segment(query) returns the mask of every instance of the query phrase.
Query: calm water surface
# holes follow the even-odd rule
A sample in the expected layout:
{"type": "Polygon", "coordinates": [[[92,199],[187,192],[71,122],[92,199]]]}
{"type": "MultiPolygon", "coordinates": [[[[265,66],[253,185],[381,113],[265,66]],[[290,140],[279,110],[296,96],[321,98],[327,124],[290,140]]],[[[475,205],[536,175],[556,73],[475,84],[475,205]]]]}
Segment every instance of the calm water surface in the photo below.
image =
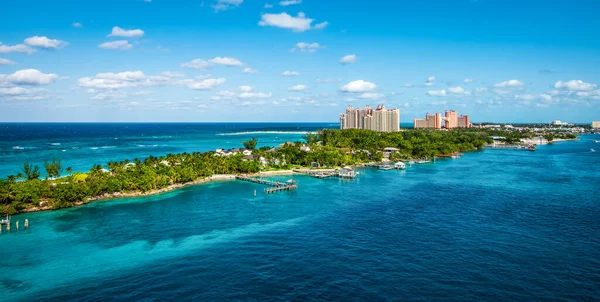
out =
{"type": "Polygon", "coordinates": [[[265,196],[260,185],[237,182],[222,182],[199,185],[157,196],[97,202],[81,207],[59,211],[15,216],[18,220],[30,219],[30,229],[0,234],[0,296],[7,300],[121,300],[125,299],[174,300],[369,300],[599,300],[600,294],[600,153],[589,152],[591,148],[600,149],[593,141],[600,137],[587,135],[574,142],[563,142],[540,147],[536,152],[497,150],[469,153],[459,160],[441,160],[433,164],[415,165],[402,172],[361,169],[359,177],[351,182],[334,179],[319,180],[295,175],[300,185],[299,191],[265,196]]]}

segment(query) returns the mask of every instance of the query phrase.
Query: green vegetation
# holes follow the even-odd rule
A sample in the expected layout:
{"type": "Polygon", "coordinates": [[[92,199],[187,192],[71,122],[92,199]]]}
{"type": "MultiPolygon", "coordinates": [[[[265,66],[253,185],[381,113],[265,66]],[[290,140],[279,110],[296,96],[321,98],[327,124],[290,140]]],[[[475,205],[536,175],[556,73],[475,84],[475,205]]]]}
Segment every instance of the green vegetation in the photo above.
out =
{"type": "MultiPolygon", "coordinates": [[[[151,192],[177,184],[185,184],[217,174],[231,174],[256,173],[262,170],[289,169],[300,167],[336,167],[381,161],[384,155],[382,149],[390,147],[399,149],[388,154],[392,160],[432,157],[439,155],[480,149],[488,142],[491,135],[503,136],[518,140],[523,134],[513,134],[498,130],[476,129],[460,129],[449,131],[421,130],[409,130],[393,133],[383,133],[366,130],[350,129],[346,130],[323,130],[316,134],[309,134],[304,137],[307,143],[286,143],[277,148],[265,147],[256,150],[257,138],[242,143],[246,148],[253,151],[251,156],[245,156],[241,153],[227,156],[213,152],[172,154],[159,157],[151,156],[143,160],[138,159],[106,163],[106,170],[100,165],[94,165],[87,173],[74,173],[61,179],[62,165],[58,159],[45,163],[47,178],[42,181],[39,168],[27,162],[24,163],[22,174],[10,176],[0,181],[0,213],[15,214],[32,207],[47,206],[55,209],[69,207],[93,198],[109,197],[111,193],[151,192]]],[[[67,168],[67,173],[71,173],[73,169],[67,168]]]]}

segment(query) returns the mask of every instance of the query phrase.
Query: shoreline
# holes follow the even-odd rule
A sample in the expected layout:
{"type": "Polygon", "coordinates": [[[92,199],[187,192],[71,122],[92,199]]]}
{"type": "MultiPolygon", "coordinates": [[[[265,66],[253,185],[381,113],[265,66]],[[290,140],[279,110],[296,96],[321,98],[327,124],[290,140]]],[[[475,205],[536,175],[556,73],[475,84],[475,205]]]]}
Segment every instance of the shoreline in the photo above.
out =
{"type": "MultiPolygon", "coordinates": [[[[99,201],[104,201],[114,199],[143,197],[152,196],[177,190],[185,187],[203,184],[211,182],[226,181],[230,181],[235,180],[238,175],[232,174],[218,174],[185,183],[171,185],[164,188],[151,190],[146,192],[139,191],[129,192],[121,192],[109,193],[98,196],[88,198],[86,201],[76,202],[71,208],[80,206],[99,201]]],[[[55,209],[50,206],[38,206],[24,209],[20,212],[13,215],[14,216],[21,214],[67,209],[69,208],[65,208],[55,209]]],[[[286,175],[301,174],[295,172],[292,170],[275,170],[271,171],[263,171],[251,175],[268,176],[286,175]]]]}

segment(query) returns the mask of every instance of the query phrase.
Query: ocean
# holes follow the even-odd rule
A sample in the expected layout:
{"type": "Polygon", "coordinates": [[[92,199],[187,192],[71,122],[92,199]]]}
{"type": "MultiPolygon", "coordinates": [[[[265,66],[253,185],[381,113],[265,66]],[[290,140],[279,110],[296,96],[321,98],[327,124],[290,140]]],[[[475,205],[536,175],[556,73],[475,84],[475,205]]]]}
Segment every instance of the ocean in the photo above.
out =
{"type": "MultiPolygon", "coordinates": [[[[600,149],[600,135],[582,135],[579,139],[539,147],[535,152],[512,150],[487,150],[467,153],[461,159],[446,159],[427,164],[410,166],[404,171],[384,171],[362,167],[356,180],[316,179],[305,176],[279,176],[274,179],[296,179],[300,185],[297,191],[264,195],[260,185],[235,181],[206,183],[155,196],[102,201],[66,210],[18,215],[12,219],[30,222],[30,229],[0,233],[0,296],[6,301],[194,300],[199,301],[230,300],[316,300],[321,301],[458,300],[600,300],[600,154],[589,149],[600,149]]],[[[21,163],[30,151],[36,160],[67,150],[64,161],[75,167],[87,168],[92,161],[102,162],[152,154],[239,146],[239,141],[254,135],[264,144],[300,139],[302,133],[325,125],[264,124],[251,126],[235,124],[130,124],[126,129],[112,124],[91,125],[69,130],[52,130],[56,125],[46,124],[42,132],[25,128],[34,126],[20,124],[17,130],[2,131],[2,173],[16,173],[9,157],[21,163]],[[37,148],[12,151],[13,146],[37,148]],[[136,145],[158,145],[147,150],[136,145]]]]}

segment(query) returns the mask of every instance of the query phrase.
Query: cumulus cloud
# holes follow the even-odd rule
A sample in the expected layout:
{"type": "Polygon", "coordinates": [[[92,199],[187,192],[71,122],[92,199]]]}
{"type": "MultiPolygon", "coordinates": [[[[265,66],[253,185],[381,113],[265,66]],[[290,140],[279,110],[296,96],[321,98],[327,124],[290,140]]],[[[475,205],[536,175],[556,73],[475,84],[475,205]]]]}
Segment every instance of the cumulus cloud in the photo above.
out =
{"type": "Polygon", "coordinates": [[[384,97],[384,95],[382,94],[371,92],[365,92],[367,93],[363,93],[357,96],[356,97],[356,98],[361,99],[378,99],[384,97]]]}
{"type": "Polygon", "coordinates": [[[351,54],[343,57],[339,60],[340,63],[344,65],[351,64],[355,63],[357,61],[357,57],[355,54],[351,54]]]}
{"type": "Polygon", "coordinates": [[[448,88],[448,92],[454,94],[461,94],[465,92],[465,89],[460,86],[456,86],[458,87],[452,87],[448,88]]]}
{"type": "Polygon", "coordinates": [[[441,97],[448,95],[446,90],[430,90],[429,92],[428,90],[428,95],[432,96],[441,97]]]}
{"type": "Polygon", "coordinates": [[[289,91],[303,91],[307,89],[308,87],[306,85],[302,85],[298,84],[300,85],[295,85],[288,88],[289,91]]]}
{"type": "Polygon", "coordinates": [[[326,21],[322,22],[317,24],[315,24],[314,29],[319,30],[323,29],[329,25],[330,24],[326,21]]]}
{"type": "Polygon", "coordinates": [[[0,53],[10,53],[17,52],[31,54],[35,52],[36,52],[36,50],[27,45],[23,44],[10,45],[5,45],[0,42],[0,53]]]}
{"type": "Polygon", "coordinates": [[[46,74],[38,70],[34,69],[27,69],[23,70],[19,70],[12,74],[0,74],[0,86],[25,85],[37,86],[40,85],[47,85],[52,83],[59,79],[59,76],[55,74],[46,74]]]}
{"type": "Polygon", "coordinates": [[[73,22],[72,25],[74,28],[81,28],[83,27],[82,23],[78,22],[73,22]]]}
{"type": "Polygon", "coordinates": [[[50,39],[45,36],[34,36],[32,37],[26,38],[24,41],[27,45],[46,49],[56,49],[64,47],[68,45],[68,43],[60,40],[54,39],[50,39]]]}
{"type": "Polygon", "coordinates": [[[119,41],[106,42],[99,45],[98,47],[104,49],[113,49],[126,50],[130,50],[133,46],[126,40],[117,40],[119,41]]]}
{"type": "Polygon", "coordinates": [[[566,82],[560,81],[556,82],[554,86],[555,89],[565,89],[575,91],[589,91],[597,89],[597,85],[589,83],[584,82],[581,80],[571,80],[566,82]]]}
{"type": "Polygon", "coordinates": [[[249,67],[247,67],[241,72],[248,74],[253,74],[258,73],[258,71],[253,69],[249,67]]]}
{"type": "Polygon", "coordinates": [[[524,83],[520,81],[516,80],[513,79],[513,80],[504,81],[499,83],[494,84],[494,87],[502,88],[515,87],[520,87],[524,86],[524,83]]]}
{"type": "Polygon", "coordinates": [[[112,73],[99,73],[92,77],[88,77],[80,78],[78,81],[79,86],[92,89],[93,90],[88,91],[93,93],[97,90],[108,89],[118,89],[157,86],[165,85],[171,82],[173,78],[182,76],[179,74],[164,73],[157,76],[147,76],[141,71],[124,71],[126,72],[112,73]]]}
{"type": "Polygon", "coordinates": [[[127,30],[117,26],[113,27],[112,32],[107,36],[110,37],[121,37],[136,38],[144,36],[144,31],[139,29],[127,30]]]}
{"type": "Polygon", "coordinates": [[[298,72],[294,71],[285,71],[280,75],[285,76],[291,77],[294,76],[299,76],[300,74],[298,72]]]}
{"type": "Polygon", "coordinates": [[[188,88],[196,90],[209,90],[219,86],[225,83],[226,79],[224,78],[210,78],[206,79],[200,78],[201,79],[196,78],[198,79],[193,79],[183,80],[182,83],[188,87],[188,88]]]}
{"type": "Polygon", "coordinates": [[[243,92],[251,92],[253,91],[253,87],[251,86],[240,86],[239,89],[243,92]]]}
{"type": "Polygon", "coordinates": [[[20,87],[12,87],[8,88],[0,88],[0,99],[17,100],[30,100],[28,101],[43,100],[49,98],[52,94],[52,92],[48,90],[44,89],[32,88],[34,89],[28,89],[20,87]]]}
{"type": "Polygon", "coordinates": [[[428,80],[424,83],[424,86],[429,87],[434,85],[435,83],[435,78],[436,80],[435,76],[430,76],[426,79],[428,80]]]}
{"type": "Polygon", "coordinates": [[[232,67],[240,67],[246,65],[239,60],[234,58],[224,57],[215,57],[215,58],[208,60],[199,59],[195,59],[189,62],[183,63],[180,66],[182,67],[196,69],[206,69],[215,65],[227,66],[232,67]]]}
{"type": "Polygon", "coordinates": [[[286,6],[300,4],[302,3],[302,0],[284,0],[279,2],[279,5],[284,6],[286,6]]]}
{"type": "Polygon", "coordinates": [[[467,78],[466,80],[465,78],[463,82],[466,84],[469,84],[473,82],[473,79],[467,78]]]}
{"type": "Polygon", "coordinates": [[[314,19],[307,18],[305,14],[301,12],[295,17],[294,17],[284,12],[279,14],[261,14],[261,20],[259,23],[260,26],[270,26],[294,30],[292,31],[303,32],[312,29],[319,29],[323,27],[323,23],[319,23],[319,28],[312,27],[312,23],[314,19]]]}
{"type": "Polygon", "coordinates": [[[428,77],[427,81],[430,82],[436,81],[434,80],[436,79],[435,76],[431,76],[429,77],[428,77]]]}
{"type": "Polygon", "coordinates": [[[215,12],[223,11],[238,7],[243,3],[243,0],[218,0],[216,4],[212,6],[214,8],[215,12]]]}
{"type": "Polygon", "coordinates": [[[241,99],[263,98],[271,98],[272,96],[272,94],[271,93],[253,92],[241,92],[237,97],[241,99]]]}
{"type": "Polygon", "coordinates": [[[290,52],[294,52],[294,51],[298,50],[301,52],[313,53],[317,51],[317,50],[321,48],[325,48],[325,46],[322,46],[318,43],[312,43],[298,42],[290,51],[290,52]]]}
{"type": "Polygon", "coordinates": [[[12,65],[16,64],[16,62],[6,59],[2,58],[0,58],[0,65],[12,65]]]}
{"type": "Polygon", "coordinates": [[[347,83],[347,84],[340,87],[340,91],[344,92],[355,93],[369,92],[374,90],[378,87],[373,83],[362,80],[357,80],[347,83]]]}

